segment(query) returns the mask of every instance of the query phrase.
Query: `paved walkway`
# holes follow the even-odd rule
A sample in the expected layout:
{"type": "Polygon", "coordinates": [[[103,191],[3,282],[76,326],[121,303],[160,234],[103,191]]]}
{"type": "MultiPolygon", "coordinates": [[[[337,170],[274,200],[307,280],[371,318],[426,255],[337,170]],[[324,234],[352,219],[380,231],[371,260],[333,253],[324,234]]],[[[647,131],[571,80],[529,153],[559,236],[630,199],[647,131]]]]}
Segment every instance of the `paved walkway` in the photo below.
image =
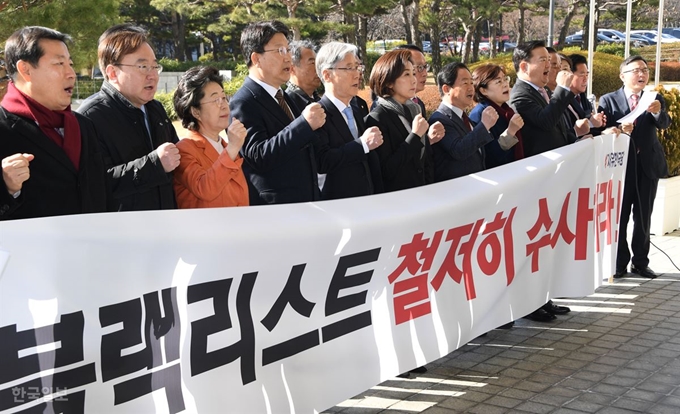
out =
{"type": "MultiPolygon", "coordinates": [[[[427,365],[428,372],[409,379],[396,378],[385,382],[325,412],[330,413],[375,414],[419,413],[432,414],[474,413],[488,414],[511,413],[680,413],[680,273],[660,251],[652,246],[650,267],[662,275],[654,280],[630,277],[616,280],[599,288],[594,295],[578,299],[554,300],[558,304],[570,306],[573,311],[551,323],[536,323],[521,318],[511,330],[494,330],[474,340],[452,353],[427,365]]],[[[680,230],[670,235],[652,237],[652,242],[667,253],[680,267],[680,230]]]]}

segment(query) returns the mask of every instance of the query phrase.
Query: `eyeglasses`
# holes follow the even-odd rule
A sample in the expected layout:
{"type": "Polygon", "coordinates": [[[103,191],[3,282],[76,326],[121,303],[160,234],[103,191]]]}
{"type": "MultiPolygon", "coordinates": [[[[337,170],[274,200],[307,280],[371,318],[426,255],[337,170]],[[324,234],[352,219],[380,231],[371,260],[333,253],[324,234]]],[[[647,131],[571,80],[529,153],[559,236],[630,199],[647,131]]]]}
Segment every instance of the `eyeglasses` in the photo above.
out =
{"type": "Polygon", "coordinates": [[[329,69],[334,70],[338,70],[348,72],[356,72],[363,73],[365,70],[365,66],[363,65],[359,65],[355,67],[344,68],[340,67],[333,68],[329,68],[329,69]]]}
{"type": "Polygon", "coordinates": [[[504,77],[500,77],[495,79],[490,82],[491,84],[500,86],[501,85],[504,83],[505,83],[509,84],[511,80],[510,76],[506,76],[504,77]]]}
{"type": "Polygon", "coordinates": [[[649,73],[649,69],[647,68],[637,68],[621,72],[624,73],[632,73],[636,75],[643,74],[647,74],[649,73]]]}
{"type": "Polygon", "coordinates": [[[414,69],[419,73],[425,71],[429,71],[429,65],[416,65],[418,66],[414,66],[414,69]]]}
{"type": "Polygon", "coordinates": [[[277,52],[282,56],[288,55],[291,51],[291,49],[292,48],[283,46],[276,49],[272,49],[262,51],[264,52],[277,52]]]}
{"type": "Polygon", "coordinates": [[[228,104],[228,99],[226,96],[222,96],[215,99],[203,102],[199,102],[200,105],[209,104],[213,104],[217,107],[222,107],[222,104],[228,104]]]}
{"type": "Polygon", "coordinates": [[[126,66],[133,67],[137,68],[140,72],[144,74],[148,74],[152,72],[152,71],[158,74],[160,74],[161,73],[163,69],[162,65],[140,65],[122,64],[118,63],[113,66],[126,66]]]}

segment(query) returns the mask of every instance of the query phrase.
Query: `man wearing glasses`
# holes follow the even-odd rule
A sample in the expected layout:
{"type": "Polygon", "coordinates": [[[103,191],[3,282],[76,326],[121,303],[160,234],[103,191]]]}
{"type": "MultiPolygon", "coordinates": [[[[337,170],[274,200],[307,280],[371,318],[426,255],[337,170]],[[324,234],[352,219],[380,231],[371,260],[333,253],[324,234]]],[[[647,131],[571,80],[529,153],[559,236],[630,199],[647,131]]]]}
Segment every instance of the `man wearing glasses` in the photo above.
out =
{"type": "MultiPolygon", "coordinates": [[[[624,190],[620,216],[615,278],[626,276],[628,263],[632,261],[631,272],[652,280],[657,276],[653,270],[648,267],[649,262],[648,255],[650,247],[650,223],[654,199],[656,195],[658,180],[668,175],[668,169],[663,149],[657,137],[657,129],[665,129],[671,124],[664,100],[660,94],[652,91],[646,93],[656,93],[656,98],[634,122],[621,125],[621,130],[631,136],[624,190]],[[627,241],[627,226],[632,209],[634,225],[631,244],[632,260],[627,241]]],[[[601,97],[598,110],[605,112],[608,127],[617,125],[617,121],[637,107],[649,79],[649,70],[645,59],[637,55],[629,57],[622,62],[620,68],[620,76],[624,87],[601,97]]]]}
{"type": "Polygon", "coordinates": [[[83,102],[77,111],[94,122],[104,157],[104,163],[108,173],[114,196],[107,208],[111,211],[125,211],[167,209],[176,208],[173,186],[172,172],[179,164],[180,155],[175,145],[178,141],[176,132],[161,103],[154,99],[162,67],[158,64],[153,50],[148,41],[145,30],[128,24],[111,27],[101,36],[98,51],[99,65],[105,80],[100,91],[83,102]]]}
{"type": "Polygon", "coordinates": [[[364,68],[357,56],[359,51],[355,45],[337,42],[331,42],[322,46],[317,57],[316,70],[325,87],[325,93],[320,102],[326,113],[326,123],[318,131],[319,139],[315,142],[316,154],[320,173],[327,174],[321,191],[322,199],[336,199],[368,195],[383,192],[382,178],[378,156],[373,150],[383,143],[382,135],[378,127],[365,128],[362,109],[358,107],[353,99],[358,93],[364,68]]]}
{"type": "Polygon", "coordinates": [[[601,127],[607,122],[603,112],[593,114],[593,108],[587,97],[586,93],[589,77],[588,60],[582,55],[578,54],[574,54],[568,57],[570,64],[570,69],[574,75],[570,85],[570,89],[574,94],[574,98],[567,108],[566,113],[569,125],[573,127],[578,139],[600,135],[596,129],[601,127]],[[591,127],[595,129],[591,133],[591,127]]]}
{"type": "Polygon", "coordinates": [[[250,205],[275,204],[313,201],[320,199],[317,172],[317,165],[313,145],[317,137],[315,131],[325,124],[326,115],[319,103],[312,103],[300,109],[280,87],[290,79],[292,65],[288,40],[289,29],[279,21],[251,23],[241,34],[241,48],[250,73],[230,102],[231,116],[241,121],[247,130],[246,140],[241,152],[244,159],[243,170],[249,182],[250,205]]]}

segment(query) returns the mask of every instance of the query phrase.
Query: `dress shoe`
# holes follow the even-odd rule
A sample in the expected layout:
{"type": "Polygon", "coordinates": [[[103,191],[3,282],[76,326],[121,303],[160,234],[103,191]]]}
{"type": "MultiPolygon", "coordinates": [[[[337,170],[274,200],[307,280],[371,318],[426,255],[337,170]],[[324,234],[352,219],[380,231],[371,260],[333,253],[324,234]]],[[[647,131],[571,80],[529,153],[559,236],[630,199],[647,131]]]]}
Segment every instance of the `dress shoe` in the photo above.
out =
{"type": "Polygon", "coordinates": [[[623,278],[627,273],[627,269],[619,270],[618,271],[618,268],[613,276],[614,280],[615,279],[623,278]]]}
{"type": "Polygon", "coordinates": [[[635,266],[631,266],[631,272],[640,276],[651,279],[656,279],[657,275],[652,269],[648,267],[642,268],[636,268],[635,266]]]}
{"type": "Polygon", "coordinates": [[[497,329],[511,329],[514,325],[514,321],[512,321],[510,322],[505,324],[498,327],[497,329]]]}
{"type": "Polygon", "coordinates": [[[554,315],[563,315],[570,312],[572,310],[569,308],[564,306],[560,306],[556,305],[550,300],[540,309],[542,309],[548,313],[554,315]]]}
{"type": "Polygon", "coordinates": [[[551,314],[540,308],[524,317],[528,319],[537,322],[548,322],[552,321],[557,318],[556,317],[555,315],[551,314]]]}

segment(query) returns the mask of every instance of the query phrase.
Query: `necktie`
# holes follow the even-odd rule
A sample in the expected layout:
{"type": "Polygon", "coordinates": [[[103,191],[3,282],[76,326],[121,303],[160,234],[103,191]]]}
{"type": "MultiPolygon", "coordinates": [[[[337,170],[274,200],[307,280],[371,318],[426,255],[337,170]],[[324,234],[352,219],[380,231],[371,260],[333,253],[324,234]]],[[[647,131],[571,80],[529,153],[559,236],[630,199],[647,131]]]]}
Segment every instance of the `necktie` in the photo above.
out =
{"type": "Polygon", "coordinates": [[[275,97],[277,101],[278,101],[279,105],[282,109],[289,119],[291,121],[295,120],[290,109],[284,99],[282,90],[280,89],[276,92],[275,97]]]}
{"type": "Polygon", "coordinates": [[[412,101],[417,104],[419,104],[419,99],[417,97],[413,97],[415,98],[412,98],[412,101]]]}
{"type": "Polygon", "coordinates": [[[538,91],[543,97],[548,104],[550,101],[550,99],[545,88],[540,87],[539,86],[538,91]]]}
{"type": "Polygon", "coordinates": [[[471,131],[472,129],[472,128],[469,117],[468,116],[464,111],[462,114],[462,119],[468,131],[471,131]]]}
{"type": "Polygon", "coordinates": [[[347,107],[343,110],[343,114],[347,117],[347,121],[349,129],[354,139],[358,139],[358,133],[356,125],[351,107],[347,107]]]}
{"type": "Polygon", "coordinates": [[[634,94],[629,97],[629,104],[631,112],[633,112],[636,108],[638,104],[639,98],[640,97],[636,94],[634,94]]]}

